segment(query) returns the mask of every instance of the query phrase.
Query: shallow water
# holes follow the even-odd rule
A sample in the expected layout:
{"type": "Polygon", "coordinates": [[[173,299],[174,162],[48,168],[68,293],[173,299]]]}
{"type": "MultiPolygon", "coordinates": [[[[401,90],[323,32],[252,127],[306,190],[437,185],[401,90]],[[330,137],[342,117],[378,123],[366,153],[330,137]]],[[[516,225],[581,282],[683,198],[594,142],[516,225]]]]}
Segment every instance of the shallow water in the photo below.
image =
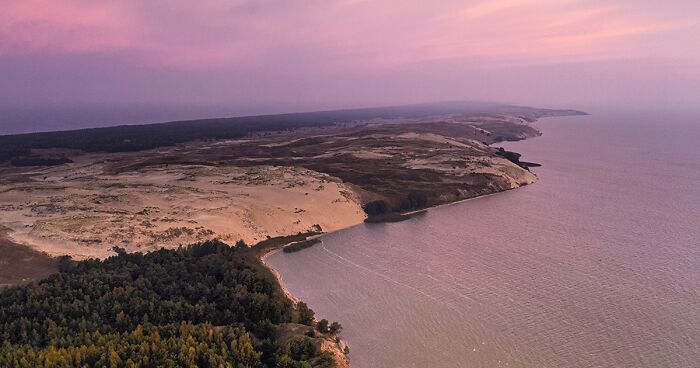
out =
{"type": "Polygon", "coordinates": [[[602,112],[591,116],[543,119],[535,124],[545,135],[535,139],[507,144],[507,148],[523,153],[523,160],[543,163],[543,167],[534,169],[541,180],[536,184],[508,192],[435,209],[402,223],[361,225],[323,237],[323,244],[295,253],[274,253],[267,261],[280,272],[288,288],[317,312],[317,317],[340,321],[351,350],[351,365],[356,368],[381,367],[700,367],[700,139],[700,120],[691,116],[602,112]]]}

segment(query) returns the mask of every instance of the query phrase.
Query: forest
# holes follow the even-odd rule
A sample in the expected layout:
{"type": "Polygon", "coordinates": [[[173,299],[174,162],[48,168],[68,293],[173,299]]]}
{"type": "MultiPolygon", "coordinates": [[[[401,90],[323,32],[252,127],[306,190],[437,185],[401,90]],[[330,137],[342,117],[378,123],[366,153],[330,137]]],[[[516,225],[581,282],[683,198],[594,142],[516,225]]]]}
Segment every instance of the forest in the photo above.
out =
{"type": "Polygon", "coordinates": [[[88,152],[126,152],[150,149],[198,140],[215,139],[229,139],[240,138],[252,133],[268,131],[281,131],[307,127],[316,127],[341,122],[377,117],[389,117],[405,113],[418,114],[423,109],[389,108],[369,108],[363,109],[282,114],[195,120],[139,125],[130,125],[51,132],[32,133],[16,135],[0,136],[0,161],[5,161],[31,154],[31,149],[54,148],[76,149],[88,152]]]}
{"type": "MultiPolygon", "coordinates": [[[[273,275],[260,261],[255,250],[244,245],[230,246],[220,242],[212,241],[173,250],[161,250],[146,254],[130,253],[115,247],[116,255],[104,260],[88,260],[76,262],[64,257],[60,263],[60,272],[38,283],[8,288],[0,294],[0,367],[9,367],[313,367],[333,367],[333,361],[329,354],[318,350],[317,337],[302,336],[280,341],[277,331],[284,323],[305,323],[312,332],[317,324],[312,310],[303,303],[295,305],[285,296],[273,275]]],[[[332,337],[335,332],[324,320],[318,330],[332,337]]]]}

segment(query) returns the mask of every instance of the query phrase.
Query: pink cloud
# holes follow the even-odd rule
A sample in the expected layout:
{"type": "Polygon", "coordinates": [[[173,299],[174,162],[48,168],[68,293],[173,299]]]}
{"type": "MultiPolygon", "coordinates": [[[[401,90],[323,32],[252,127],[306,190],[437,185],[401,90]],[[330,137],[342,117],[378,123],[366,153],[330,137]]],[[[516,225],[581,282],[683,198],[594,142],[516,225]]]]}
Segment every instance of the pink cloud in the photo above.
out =
{"type": "Polygon", "coordinates": [[[690,13],[685,19],[671,18],[625,1],[607,3],[579,0],[558,1],[544,0],[484,1],[465,6],[461,1],[426,2],[413,0],[399,2],[385,1],[339,0],[297,2],[256,0],[168,1],[125,0],[116,2],[80,0],[6,0],[0,13],[0,54],[54,53],[59,54],[99,54],[112,55],[134,65],[194,69],[227,67],[254,68],[261,65],[281,64],[289,68],[318,68],[330,70],[385,68],[414,63],[450,59],[474,60],[473,66],[519,65],[557,61],[579,61],[644,56],[652,52],[640,39],[668,32],[681,24],[696,26],[698,21],[690,13]]]}
{"type": "Polygon", "coordinates": [[[72,0],[61,1],[39,0],[3,1],[0,19],[0,53],[29,53],[39,51],[49,51],[63,53],[101,52],[130,47],[136,35],[132,32],[134,26],[124,8],[115,4],[101,4],[72,0]]]}

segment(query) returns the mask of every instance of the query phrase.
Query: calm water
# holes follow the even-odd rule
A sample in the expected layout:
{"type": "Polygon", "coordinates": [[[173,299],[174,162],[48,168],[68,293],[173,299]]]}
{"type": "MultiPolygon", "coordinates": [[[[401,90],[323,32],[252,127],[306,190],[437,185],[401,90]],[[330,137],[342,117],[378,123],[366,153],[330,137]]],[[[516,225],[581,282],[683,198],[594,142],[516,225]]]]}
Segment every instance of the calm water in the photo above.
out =
{"type": "Polygon", "coordinates": [[[700,119],[680,116],[602,113],[590,116],[545,119],[536,124],[545,134],[541,137],[507,146],[524,154],[524,159],[545,165],[535,170],[541,180],[533,186],[436,209],[404,223],[363,225],[323,237],[323,244],[297,253],[275,253],[267,260],[281,273],[290,291],[309,303],[319,317],[340,321],[344,327],[343,337],[350,343],[352,367],[700,367],[700,188],[700,119]]]}

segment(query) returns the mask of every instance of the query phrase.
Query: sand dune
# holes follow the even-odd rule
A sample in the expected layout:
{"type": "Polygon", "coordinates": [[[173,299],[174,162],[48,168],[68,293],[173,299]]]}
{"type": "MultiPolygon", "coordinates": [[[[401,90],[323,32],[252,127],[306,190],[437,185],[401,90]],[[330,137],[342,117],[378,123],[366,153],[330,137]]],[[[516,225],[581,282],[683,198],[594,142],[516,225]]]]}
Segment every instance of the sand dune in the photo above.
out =
{"type": "MultiPolygon", "coordinates": [[[[78,259],[90,257],[104,257],[112,254],[111,247],[118,246],[133,251],[148,251],[163,247],[170,248],[215,238],[232,243],[241,240],[253,244],[270,236],[279,236],[314,230],[331,231],[362,222],[364,214],[356,197],[346,186],[329,176],[301,168],[265,166],[240,167],[171,165],[115,175],[105,174],[105,164],[82,162],[78,164],[68,165],[25,173],[23,185],[0,185],[0,206],[3,212],[2,223],[13,231],[8,235],[16,242],[29,245],[52,255],[70,255],[78,259]]],[[[100,155],[91,155],[97,162],[100,155]]]]}

